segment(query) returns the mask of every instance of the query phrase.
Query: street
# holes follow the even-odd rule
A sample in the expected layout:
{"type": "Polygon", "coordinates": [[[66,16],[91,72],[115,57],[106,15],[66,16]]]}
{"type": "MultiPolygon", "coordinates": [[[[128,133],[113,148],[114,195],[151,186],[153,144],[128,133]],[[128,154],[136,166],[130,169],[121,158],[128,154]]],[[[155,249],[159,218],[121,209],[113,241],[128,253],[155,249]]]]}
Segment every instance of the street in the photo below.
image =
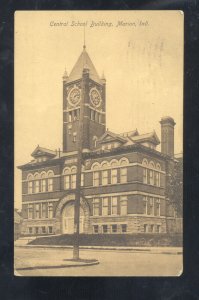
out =
{"type": "MultiPolygon", "coordinates": [[[[139,253],[123,250],[93,250],[89,249],[81,250],[80,251],[80,258],[87,259],[97,259],[100,261],[100,265],[91,266],[49,269],[19,270],[15,271],[15,275],[22,276],[179,276],[182,272],[182,254],[150,253],[139,252],[139,253]]],[[[33,260],[40,261],[42,266],[46,261],[52,262],[55,261],[62,261],[66,259],[72,258],[72,249],[67,249],[59,248],[61,249],[43,248],[29,248],[15,247],[15,264],[16,268],[23,267],[31,267],[31,263],[33,260]]]]}

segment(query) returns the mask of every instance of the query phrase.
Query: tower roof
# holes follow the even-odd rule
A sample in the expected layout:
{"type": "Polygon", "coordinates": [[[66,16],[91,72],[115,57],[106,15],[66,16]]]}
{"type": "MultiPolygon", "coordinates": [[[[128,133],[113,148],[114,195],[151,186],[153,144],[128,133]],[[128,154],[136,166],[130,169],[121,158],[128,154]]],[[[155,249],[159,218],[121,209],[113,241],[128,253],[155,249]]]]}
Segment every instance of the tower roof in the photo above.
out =
{"type": "Polygon", "coordinates": [[[71,82],[79,79],[82,78],[82,74],[83,70],[85,67],[85,65],[87,69],[89,69],[90,78],[96,82],[102,84],[101,80],[90,58],[86,50],[86,48],[84,45],[83,50],[77,61],[72,70],[67,81],[67,82],[71,82]]]}

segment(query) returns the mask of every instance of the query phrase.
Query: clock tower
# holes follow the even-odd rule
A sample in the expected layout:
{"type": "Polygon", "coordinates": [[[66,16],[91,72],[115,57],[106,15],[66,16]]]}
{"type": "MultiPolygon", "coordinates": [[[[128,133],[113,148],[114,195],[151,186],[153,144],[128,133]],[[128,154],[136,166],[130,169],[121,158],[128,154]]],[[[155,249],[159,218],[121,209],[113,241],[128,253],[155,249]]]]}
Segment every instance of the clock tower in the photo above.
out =
{"type": "Polygon", "coordinates": [[[87,151],[95,149],[97,140],[104,134],[106,127],[105,100],[105,93],[106,81],[104,77],[100,78],[86,50],[86,46],[84,46],[81,54],[73,68],[69,76],[68,76],[65,70],[63,78],[63,152],[69,152],[77,150],[78,133],[80,114],[81,101],[84,99],[83,134],[83,151],[87,151]]]}

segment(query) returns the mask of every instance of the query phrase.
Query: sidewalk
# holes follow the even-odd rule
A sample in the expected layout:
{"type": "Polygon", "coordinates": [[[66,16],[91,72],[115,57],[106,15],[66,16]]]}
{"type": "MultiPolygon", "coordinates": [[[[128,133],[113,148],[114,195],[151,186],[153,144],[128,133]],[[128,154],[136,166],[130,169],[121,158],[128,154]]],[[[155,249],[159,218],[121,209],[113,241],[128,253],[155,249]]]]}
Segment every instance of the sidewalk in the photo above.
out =
{"type": "MultiPolygon", "coordinates": [[[[85,249],[92,250],[105,250],[110,251],[114,250],[119,251],[124,251],[139,252],[155,254],[167,254],[178,255],[183,253],[183,251],[182,247],[134,247],[116,246],[80,246],[79,248],[83,250],[85,249]]],[[[71,249],[74,247],[72,246],[66,245],[68,246],[52,245],[39,245],[15,244],[15,247],[20,247],[28,249],[29,248],[33,248],[52,249],[71,249]]]]}
{"type": "MultiPolygon", "coordinates": [[[[99,264],[99,261],[97,260],[83,260],[75,261],[67,259],[62,259],[64,260],[59,259],[47,260],[42,259],[42,261],[41,261],[36,258],[32,258],[29,262],[27,260],[24,262],[20,260],[20,261],[16,259],[15,262],[15,268],[13,268],[17,271],[24,270],[46,269],[51,269],[64,268],[77,267],[81,267],[97,265],[99,264]]],[[[15,274],[15,275],[19,275],[16,271],[15,274]]]]}

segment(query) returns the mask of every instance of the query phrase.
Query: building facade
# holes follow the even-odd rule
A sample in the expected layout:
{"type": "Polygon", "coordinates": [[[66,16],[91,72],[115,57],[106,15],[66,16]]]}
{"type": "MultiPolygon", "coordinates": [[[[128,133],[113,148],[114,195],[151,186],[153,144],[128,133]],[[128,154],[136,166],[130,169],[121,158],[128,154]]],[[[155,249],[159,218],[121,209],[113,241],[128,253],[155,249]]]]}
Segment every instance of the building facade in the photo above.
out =
{"type": "Polygon", "coordinates": [[[83,141],[83,158],[81,182],[80,232],[89,234],[110,233],[140,233],[146,232],[163,233],[168,232],[167,220],[175,218],[174,210],[170,207],[167,190],[168,182],[174,161],[174,131],[175,121],[170,117],[161,118],[161,151],[157,151],[156,148],[160,141],[155,132],[140,135],[137,129],[133,131],[117,134],[106,130],[106,82],[104,75],[100,78],[84,46],[83,50],[69,76],[65,72],[63,78],[63,151],[54,151],[38,146],[32,153],[33,160],[19,167],[22,171],[22,209],[23,219],[22,234],[71,234],[74,230],[74,207],[76,183],[78,131],[80,119],[80,105],[84,92],[83,141]]]}

